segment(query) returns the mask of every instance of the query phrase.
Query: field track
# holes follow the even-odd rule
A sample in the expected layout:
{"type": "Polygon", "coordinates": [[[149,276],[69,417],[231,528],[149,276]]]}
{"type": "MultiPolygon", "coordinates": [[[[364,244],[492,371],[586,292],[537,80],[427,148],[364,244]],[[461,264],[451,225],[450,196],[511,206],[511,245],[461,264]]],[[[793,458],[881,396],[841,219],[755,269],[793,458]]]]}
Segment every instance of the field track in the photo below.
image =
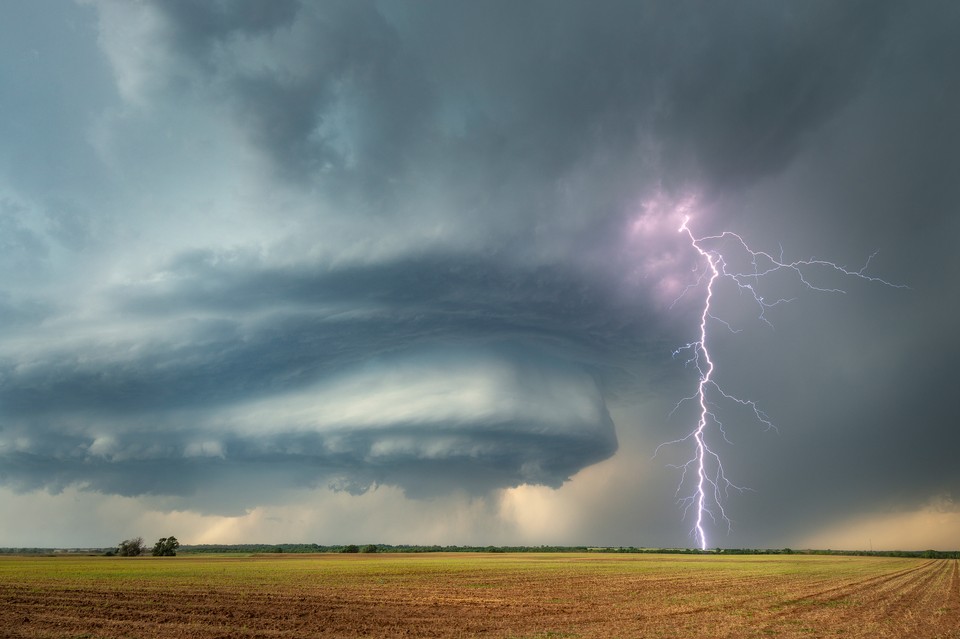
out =
{"type": "Polygon", "coordinates": [[[88,557],[0,557],[0,637],[33,638],[396,637],[674,637],[679,638],[742,637],[960,638],[960,566],[959,561],[827,556],[723,556],[567,554],[433,554],[425,555],[300,555],[240,557],[114,558],[88,557]]]}

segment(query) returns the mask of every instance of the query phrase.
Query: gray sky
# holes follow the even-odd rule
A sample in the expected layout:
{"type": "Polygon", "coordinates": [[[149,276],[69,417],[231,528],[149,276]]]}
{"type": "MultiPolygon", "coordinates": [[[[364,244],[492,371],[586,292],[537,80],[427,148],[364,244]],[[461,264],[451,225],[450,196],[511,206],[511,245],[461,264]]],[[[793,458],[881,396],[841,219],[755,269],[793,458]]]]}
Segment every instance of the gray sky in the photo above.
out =
{"type": "MultiPolygon", "coordinates": [[[[792,298],[759,320],[751,301],[728,287],[717,294],[711,346],[724,390],[756,401],[779,430],[767,430],[736,406],[716,404],[728,441],[709,433],[732,481],[753,489],[725,501],[733,526],[708,524],[711,546],[960,547],[960,436],[953,407],[957,340],[960,143],[960,8],[953,2],[383,2],[43,0],[0,4],[0,510],[0,545],[108,545],[126,537],[176,534],[185,543],[242,542],[693,545],[691,517],[677,504],[678,464],[693,454],[689,442],[654,452],[660,443],[686,436],[698,418],[690,402],[673,406],[696,389],[697,373],[672,351],[695,338],[705,289],[695,286],[704,264],[676,228],[685,212],[699,237],[735,230],[753,247],[790,261],[815,257],[858,270],[876,250],[867,272],[910,289],[810,269],[810,281],[845,293],[814,292],[783,276],[758,282],[766,299],[792,298]]],[[[733,268],[749,268],[742,254],[719,245],[733,268]]]]}

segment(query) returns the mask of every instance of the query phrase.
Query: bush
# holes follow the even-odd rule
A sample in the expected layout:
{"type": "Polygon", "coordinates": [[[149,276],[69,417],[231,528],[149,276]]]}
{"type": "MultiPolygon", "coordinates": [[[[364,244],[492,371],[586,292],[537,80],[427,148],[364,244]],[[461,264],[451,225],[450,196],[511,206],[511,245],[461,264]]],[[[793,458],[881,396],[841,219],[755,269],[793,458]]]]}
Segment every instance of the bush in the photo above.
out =
{"type": "Polygon", "coordinates": [[[153,556],[176,556],[176,551],[180,545],[179,541],[173,536],[164,538],[160,538],[154,547],[152,552],[153,556]]]}
{"type": "Polygon", "coordinates": [[[136,538],[124,540],[118,546],[116,554],[124,557],[139,556],[143,554],[146,548],[145,544],[141,536],[136,538]]]}

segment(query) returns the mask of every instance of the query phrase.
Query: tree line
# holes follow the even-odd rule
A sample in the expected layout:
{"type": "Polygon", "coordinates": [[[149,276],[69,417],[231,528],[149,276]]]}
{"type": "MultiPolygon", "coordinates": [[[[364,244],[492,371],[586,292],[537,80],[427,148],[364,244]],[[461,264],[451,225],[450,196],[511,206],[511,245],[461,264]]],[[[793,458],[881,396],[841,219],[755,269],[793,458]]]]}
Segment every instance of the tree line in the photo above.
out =
{"type": "MultiPolygon", "coordinates": [[[[126,539],[119,543],[116,549],[107,550],[104,554],[108,556],[134,557],[144,555],[147,547],[142,537],[134,537],[136,538],[126,539]]],[[[161,537],[155,544],[152,550],[152,555],[160,557],[165,556],[176,556],[176,551],[181,545],[175,536],[161,537]]]]}
{"type": "MultiPolygon", "coordinates": [[[[495,546],[352,544],[326,545],[305,543],[291,544],[221,544],[181,545],[175,536],[161,538],[155,543],[150,554],[157,556],[175,556],[178,551],[194,554],[218,554],[227,553],[250,554],[283,553],[476,553],[623,553],[658,554],[787,555],[791,554],[899,557],[939,559],[960,559],[960,551],[916,550],[875,550],[790,549],[719,548],[706,550],[679,548],[561,546],[495,546]]],[[[148,547],[141,536],[118,543],[116,547],[108,549],[85,548],[68,550],[53,548],[0,548],[0,554],[61,554],[65,553],[102,554],[109,556],[139,556],[148,554],[148,547]]]]}

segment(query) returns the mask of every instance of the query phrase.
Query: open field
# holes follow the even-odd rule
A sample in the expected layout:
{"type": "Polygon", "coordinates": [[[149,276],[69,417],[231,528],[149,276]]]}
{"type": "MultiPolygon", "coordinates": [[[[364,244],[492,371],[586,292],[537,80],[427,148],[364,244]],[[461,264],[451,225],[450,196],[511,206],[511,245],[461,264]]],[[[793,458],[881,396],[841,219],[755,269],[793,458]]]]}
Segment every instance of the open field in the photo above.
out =
{"type": "Polygon", "coordinates": [[[434,554],[426,555],[344,555],[142,558],[70,557],[0,557],[0,637],[141,637],[145,638],[280,637],[680,637],[960,637],[960,567],[957,560],[819,556],[724,556],[556,554],[434,554]]]}

